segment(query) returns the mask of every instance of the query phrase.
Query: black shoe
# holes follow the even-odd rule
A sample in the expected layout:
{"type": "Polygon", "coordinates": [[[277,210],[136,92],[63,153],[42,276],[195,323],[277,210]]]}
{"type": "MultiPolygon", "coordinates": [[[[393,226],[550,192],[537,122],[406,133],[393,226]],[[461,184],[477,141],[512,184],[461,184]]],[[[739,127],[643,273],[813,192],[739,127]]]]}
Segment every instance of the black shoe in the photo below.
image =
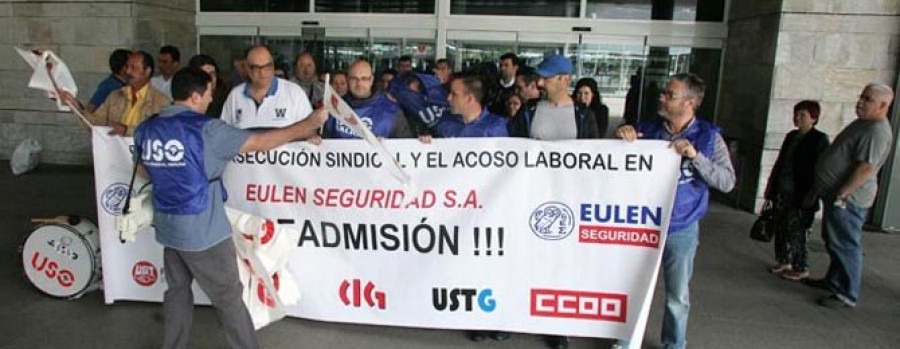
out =
{"type": "Polygon", "coordinates": [[[495,331],[490,333],[491,340],[492,339],[496,341],[503,341],[507,340],[511,338],[511,334],[509,332],[495,331]]]}
{"type": "Polygon", "coordinates": [[[816,279],[810,278],[806,278],[802,280],[803,284],[804,284],[811,287],[830,291],[831,289],[827,282],[824,278],[816,279]]]}
{"type": "Polygon", "coordinates": [[[474,342],[481,342],[485,341],[488,337],[488,332],[484,331],[469,331],[468,330],[467,335],[470,340],[474,342]]]}
{"type": "Polygon", "coordinates": [[[556,349],[567,349],[569,345],[569,341],[568,337],[562,336],[549,336],[546,338],[546,342],[549,348],[556,349]]]}
{"type": "Polygon", "coordinates": [[[817,303],[821,306],[833,309],[853,309],[854,305],[845,302],[835,295],[834,295],[818,300],[817,303]]]}

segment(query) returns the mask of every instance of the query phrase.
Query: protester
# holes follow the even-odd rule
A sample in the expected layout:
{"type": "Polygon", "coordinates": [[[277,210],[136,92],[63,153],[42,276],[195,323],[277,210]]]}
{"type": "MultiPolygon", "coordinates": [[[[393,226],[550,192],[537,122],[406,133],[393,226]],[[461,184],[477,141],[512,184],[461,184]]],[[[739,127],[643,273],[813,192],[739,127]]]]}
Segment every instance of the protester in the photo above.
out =
{"type": "Polygon", "coordinates": [[[102,81],[99,84],[87,106],[84,107],[84,111],[88,113],[92,113],[101,105],[105,102],[110,93],[123,87],[127,84],[127,80],[128,76],[126,71],[127,63],[130,53],[129,51],[122,49],[115,49],[109,57],[109,61],[110,75],[102,81]]]}
{"type": "Polygon", "coordinates": [[[180,65],[180,52],[176,47],[169,45],[165,46],[161,47],[157,61],[160,75],[156,76],[151,79],[151,84],[158,90],[167,96],[171,98],[171,90],[170,92],[171,78],[178,69],[180,65]]]}
{"type": "Polygon", "coordinates": [[[378,83],[377,87],[376,92],[384,93],[388,92],[391,82],[398,73],[394,70],[389,68],[382,71],[378,76],[378,83]]]}
{"type": "Polygon", "coordinates": [[[530,104],[536,104],[541,98],[541,91],[537,84],[540,77],[531,67],[526,67],[522,69],[519,69],[516,78],[516,85],[515,92],[521,96],[525,105],[530,104]]]}
{"type": "Polygon", "coordinates": [[[568,58],[561,55],[552,55],[542,61],[538,67],[537,73],[540,77],[537,85],[547,93],[548,99],[526,105],[519,114],[510,124],[510,136],[530,138],[542,140],[583,139],[592,139],[600,137],[596,120],[592,111],[578,103],[568,94],[568,86],[571,79],[572,65],[568,58]]]}
{"type": "Polygon", "coordinates": [[[409,72],[413,70],[412,57],[407,55],[399,57],[396,70],[397,74],[401,74],[409,72]]]}
{"type": "Polygon", "coordinates": [[[244,52],[240,52],[235,54],[232,61],[232,67],[233,69],[227,81],[229,90],[239,85],[249,81],[248,71],[246,61],[246,56],[244,52]]]}
{"type": "Polygon", "coordinates": [[[607,106],[603,104],[596,81],[592,78],[581,78],[576,84],[575,89],[572,94],[572,98],[578,102],[591,109],[594,114],[597,121],[597,127],[601,139],[605,135],[608,128],[609,120],[609,110],[607,106]]]}
{"type": "Polygon", "coordinates": [[[248,129],[284,127],[306,118],[312,111],[309,100],[301,87],[290,81],[274,77],[274,61],[270,50],[264,46],[254,46],[248,50],[246,58],[249,74],[250,82],[242,84],[231,90],[225,102],[222,114],[222,120],[229,124],[239,128],[248,129]]]}
{"type": "Polygon", "coordinates": [[[808,208],[803,208],[803,201],[810,194],[814,177],[814,170],[817,159],[829,144],[828,136],[814,127],[819,122],[820,106],[816,101],[805,100],[795,104],[793,111],[793,122],[796,128],[787,134],[783,142],[768,181],[764,197],[773,203],[775,209],[774,222],[774,247],[777,264],[768,270],[786,279],[800,280],[809,276],[806,243],[818,204],[808,208]]]}
{"type": "Polygon", "coordinates": [[[218,67],[212,56],[201,54],[192,57],[189,61],[188,66],[192,68],[196,68],[207,72],[212,77],[213,93],[213,100],[210,104],[205,115],[216,118],[220,118],[224,104],[229,92],[228,87],[220,81],[218,74],[218,67]]]}
{"type": "MultiPolygon", "coordinates": [[[[386,93],[372,93],[372,86],[374,77],[370,63],[365,60],[358,60],[350,66],[348,73],[349,94],[344,98],[375,136],[385,138],[411,138],[413,135],[405,115],[398,104],[388,99],[386,93]]],[[[324,138],[361,138],[348,127],[337,122],[335,118],[331,118],[325,125],[322,136],[324,138]]]]}
{"type": "Polygon", "coordinates": [[[452,69],[448,60],[444,58],[438,59],[433,70],[436,78],[443,84],[448,84],[450,80],[452,73],[452,69]]]}
{"type": "Polygon", "coordinates": [[[131,136],[137,126],[145,119],[156,114],[164,107],[171,103],[170,98],[151,86],[150,80],[154,70],[153,58],[149,53],[142,51],[135,51],[130,54],[127,63],[128,84],[122,88],[111,93],[103,104],[92,113],[86,113],[77,100],[68,93],[64,93],[62,97],[66,99],[83,113],[95,126],[108,126],[112,128],[109,134],[124,136],[131,136]]]}
{"type": "Polygon", "coordinates": [[[163,348],[187,348],[193,319],[194,299],[192,284],[194,279],[210,299],[228,342],[232,348],[258,348],[259,344],[253,324],[242,297],[243,287],[239,278],[231,227],[226,217],[224,206],[225,195],[221,177],[227,164],[240,153],[270,150],[293,139],[310,137],[328,116],[322,109],[305,120],[283,128],[262,133],[252,133],[229,126],[221,121],[203,115],[212,99],[212,78],[207,72],[193,68],[186,68],[177,72],[172,79],[172,91],[176,102],[162,110],[159,116],[149,119],[140,125],[135,133],[135,157],[153,184],[154,224],[157,242],[164,246],[163,255],[167,288],[163,297],[163,311],[164,325],[163,348]],[[157,156],[155,149],[147,148],[150,143],[160,141],[167,144],[177,143],[183,146],[184,156],[176,158],[168,156],[157,156]]]}
{"type": "Polygon", "coordinates": [[[310,104],[314,106],[321,104],[324,93],[324,84],[318,80],[316,63],[311,53],[303,52],[296,57],[295,66],[294,77],[290,80],[300,86],[309,98],[310,104]]]}
{"type": "Polygon", "coordinates": [[[892,150],[893,135],[887,115],[894,97],[894,91],[889,87],[878,84],[870,84],[864,88],[856,104],[857,119],[844,128],[834,141],[819,157],[816,163],[814,193],[807,201],[807,208],[819,196],[823,201],[824,212],[822,234],[830,260],[828,271],[822,279],[809,280],[807,284],[832,291],[832,296],[818,300],[820,305],[831,308],[854,308],[859,300],[862,271],[862,226],[877,194],[877,174],[892,150]]]}
{"type": "Polygon", "coordinates": [[[516,78],[519,66],[519,59],[515,53],[510,52],[501,56],[499,65],[500,73],[499,83],[501,87],[502,91],[513,91],[516,87],[516,78]]]}
{"type": "MultiPolygon", "coordinates": [[[[689,285],[693,270],[693,261],[699,241],[699,220],[707,213],[710,187],[727,193],[734,187],[735,177],[727,146],[718,129],[714,124],[695,115],[697,109],[703,101],[706,85],[702,79],[693,74],[681,73],[671,77],[664,92],[660,94],[658,112],[661,118],[642,121],[636,128],[626,123],[616,129],[616,136],[630,142],[638,138],[671,141],[670,147],[682,157],[678,183],[662,258],[662,264],[666,300],[661,338],[663,348],[685,348],[687,344],[686,333],[690,310],[689,285]]],[[[629,348],[630,343],[626,341],[619,341],[618,346],[629,348]]]]}
{"type": "Polygon", "coordinates": [[[339,70],[332,73],[330,79],[331,79],[330,83],[332,87],[335,91],[340,97],[344,97],[348,93],[349,89],[347,77],[347,72],[339,70]]]}
{"type": "Polygon", "coordinates": [[[515,93],[506,92],[503,97],[504,102],[505,100],[506,112],[505,116],[509,119],[511,119],[515,117],[523,105],[523,100],[521,96],[515,93]]]}

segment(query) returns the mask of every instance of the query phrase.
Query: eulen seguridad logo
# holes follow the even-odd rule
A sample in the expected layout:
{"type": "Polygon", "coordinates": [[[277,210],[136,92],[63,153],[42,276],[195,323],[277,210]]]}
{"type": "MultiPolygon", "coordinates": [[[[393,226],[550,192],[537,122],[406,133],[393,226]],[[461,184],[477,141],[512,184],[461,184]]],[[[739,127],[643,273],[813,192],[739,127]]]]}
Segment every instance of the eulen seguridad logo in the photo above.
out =
{"type": "Polygon", "coordinates": [[[660,244],[661,227],[663,216],[663,211],[661,207],[653,207],[638,205],[601,204],[581,204],[579,211],[579,227],[578,240],[582,243],[611,244],[655,248],[659,248],[660,244]]]}

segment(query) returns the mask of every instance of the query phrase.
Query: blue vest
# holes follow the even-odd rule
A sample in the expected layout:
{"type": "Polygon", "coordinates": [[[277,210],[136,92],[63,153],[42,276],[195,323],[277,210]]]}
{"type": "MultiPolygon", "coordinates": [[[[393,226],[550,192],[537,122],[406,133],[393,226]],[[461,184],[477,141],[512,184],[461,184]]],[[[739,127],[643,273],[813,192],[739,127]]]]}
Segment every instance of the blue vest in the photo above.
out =
{"type": "MultiPolygon", "coordinates": [[[[682,158],[681,170],[675,197],[673,209],[668,232],[675,232],[680,231],[702,218],[708,209],[709,192],[707,183],[703,180],[693,167],[690,159],[682,158]]],[[[714,157],[716,137],[720,131],[714,124],[696,117],[694,121],[689,127],[679,138],[684,138],[690,141],[698,152],[709,158],[714,157]]],[[[666,131],[662,117],[642,123],[638,126],[638,132],[643,134],[642,138],[649,139],[665,139],[663,136],[666,131]]]]}
{"type": "MultiPolygon", "coordinates": [[[[394,117],[399,110],[399,106],[382,94],[374,97],[363,106],[353,108],[356,113],[376,137],[388,138],[393,127],[394,117]]],[[[328,119],[327,129],[329,138],[343,138],[347,139],[352,138],[356,139],[361,138],[360,135],[356,135],[350,128],[337,121],[334,117],[328,119]]]]}
{"type": "Polygon", "coordinates": [[[465,124],[462,119],[461,115],[455,114],[451,114],[441,119],[434,129],[437,136],[446,138],[467,137],[507,137],[508,135],[506,119],[490,112],[485,107],[479,118],[471,124],[465,124]]]}
{"type": "Polygon", "coordinates": [[[204,158],[204,147],[202,132],[205,124],[212,119],[202,114],[186,111],[173,116],[149,118],[135,130],[134,140],[136,146],[135,151],[139,154],[141,163],[149,174],[153,185],[153,202],[155,211],[178,215],[189,215],[198,214],[209,208],[208,189],[210,181],[205,174],[204,158]]]}

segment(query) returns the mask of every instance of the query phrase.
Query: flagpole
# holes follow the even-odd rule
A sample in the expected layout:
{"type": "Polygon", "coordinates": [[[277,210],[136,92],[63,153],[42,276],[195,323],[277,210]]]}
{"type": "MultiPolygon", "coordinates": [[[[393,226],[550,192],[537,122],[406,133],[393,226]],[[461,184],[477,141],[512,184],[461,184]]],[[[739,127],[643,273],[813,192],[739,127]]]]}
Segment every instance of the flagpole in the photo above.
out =
{"type": "Polygon", "coordinates": [[[45,66],[50,80],[54,88],[57,98],[65,103],[76,116],[90,128],[94,125],[79,111],[77,107],[73,105],[69,100],[62,97],[61,91],[52,73],[52,63],[46,62],[45,66]]]}

